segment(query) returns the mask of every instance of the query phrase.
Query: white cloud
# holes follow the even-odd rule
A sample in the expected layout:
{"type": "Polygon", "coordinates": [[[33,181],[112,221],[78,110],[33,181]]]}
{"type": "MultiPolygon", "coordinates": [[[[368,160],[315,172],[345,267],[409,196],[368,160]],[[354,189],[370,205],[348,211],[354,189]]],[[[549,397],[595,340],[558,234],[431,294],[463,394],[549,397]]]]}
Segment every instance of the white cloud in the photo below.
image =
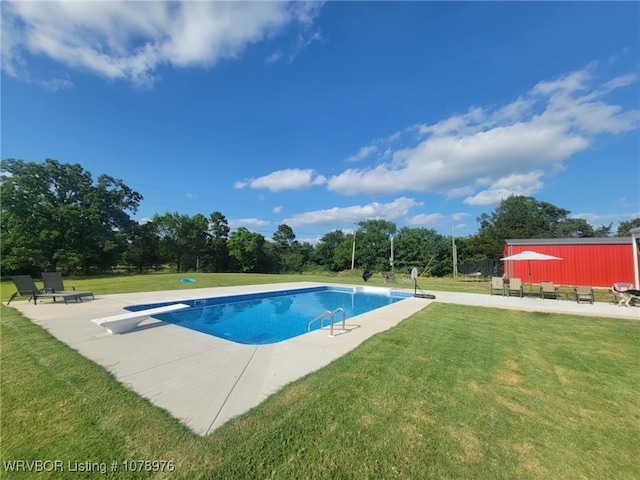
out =
{"type": "MultiPolygon", "coordinates": [[[[624,75],[608,81],[601,85],[596,85],[588,68],[551,81],[541,82],[509,104],[495,108],[471,107],[467,113],[452,116],[430,125],[415,125],[392,135],[386,140],[404,144],[385,148],[375,142],[378,151],[387,152],[388,158],[377,158],[370,167],[350,168],[328,179],[328,189],[343,194],[390,194],[408,191],[434,192],[453,197],[468,195],[466,203],[476,205],[493,205],[510,193],[531,194],[543,187],[542,177],[562,171],[565,162],[573,155],[590,147],[598,135],[622,133],[639,128],[640,114],[637,110],[628,110],[606,101],[605,95],[615,89],[626,87],[637,81],[636,75],[624,75]],[[477,191],[483,186],[477,178],[488,179],[494,186],[487,190],[477,191]],[[409,133],[418,134],[418,141],[409,137],[409,133]]],[[[373,152],[364,147],[353,158],[363,158],[373,152]]]]}
{"type": "Polygon", "coordinates": [[[367,158],[379,149],[374,145],[370,145],[361,148],[355,155],[351,156],[346,159],[347,162],[357,162],[367,158]]]}
{"type": "Polygon", "coordinates": [[[452,215],[452,219],[457,222],[460,221],[469,216],[469,214],[465,212],[459,212],[452,215]]]}
{"type": "Polygon", "coordinates": [[[415,216],[408,220],[407,224],[411,226],[432,227],[438,226],[443,224],[445,220],[445,216],[439,213],[434,213],[430,214],[420,214],[415,216]]]}
{"type": "Polygon", "coordinates": [[[283,55],[282,51],[278,50],[270,54],[264,61],[268,64],[273,64],[278,62],[283,56],[283,55]]]}
{"type": "Polygon", "coordinates": [[[275,206],[272,210],[273,213],[279,213],[283,210],[283,206],[275,206]]]}
{"type": "Polygon", "coordinates": [[[282,222],[293,228],[308,225],[320,226],[358,222],[370,219],[382,219],[391,221],[406,216],[409,212],[411,208],[423,205],[411,198],[401,197],[389,203],[381,203],[375,202],[365,205],[357,205],[346,207],[339,207],[302,213],[286,219],[282,222]]]}
{"type": "MultiPolygon", "coordinates": [[[[420,214],[408,219],[407,225],[415,227],[426,227],[433,228],[444,225],[456,223],[469,216],[469,214],[465,212],[461,212],[450,215],[445,215],[440,213],[420,214]]],[[[464,224],[460,224],[460,226],[465,226],[464,224]]]]}
{"type": "Polygon", "coordinates": [[[247,228],[247,229],[264,227],[270,225],[270,221],[263,220],[256,218],[244,218],[242,219],[228,220],[229,229],[234,230],[243,227],[247,228]]]}
{"type": "Polygon", "coordinates": [[[609,90],[613,90],[618,88],[625,87],[631,85],[637,81],[637,74],[628,74],[621,76],[617,77],[609,81],[604,84],[605,89],[609,90]]]}
{"type": "Polygon", "coordinates": [[[235,183],[234,187],[238,189],[248,187],[256,189],[268,189],[269,191],[276,192],[284,190],[303,190],[314,186],[326,184],[326,177],[317,174],[313,169],[286,169],[273,172],[265,176],[240,181],[235,183]]]}
{"type": "Polygon", "coordinates": [[[541,178],[544,174],[540,171],[535,171],[524,174],[516,174],[510,175],[494,180],[486,178],[479,179],[477,185],[487,184],[491,187],[474,195],[464,199],[463,203],[476,206],[486,206],[498,204],[504,199],[512,195],[532,196],[544,186],[541,178]]]}
{"type": "Polygon", "coordinates": [[[238,57],[247,46],[278,34],[288,26],[296,25],[302,30],[298,38],[307,38],[306,43],[293,47],[300,50],[320,34],[311,31],[311,25],[322,4],[311,2],[243,2],[179,1],[175,2],[123,1],[84,2],[51,0],[44,2],[2,2],[2,69],[10,75],[29,77],[27,57],[43,55],[68,67],[89,70],[110,79],[126,79],[138,84],[151,84],[156,80],[158,66],[166,64],[178,67],[211,66],[222,60],[238,57]]]}
{"type": "Polygon", "coordinates": [[[296,240],[300,243],[302,244],[304,243],[308,243],[314,246],[318,245],[321,242],[323,235],[318,235],[316,236],[296,236],[296,240]]]}
{"type": "Polygon", "coordinates": [[[622,221],[629,221],[636,218],[640,218],[640,211],[633,211],[635,212],[617,213],[609,213],[597,214],[589,212],[572,214],[570,218],[585,219],[589,224],[597,226],[603,225],[607,225],[610,223],[616,224],[622,221]]]}

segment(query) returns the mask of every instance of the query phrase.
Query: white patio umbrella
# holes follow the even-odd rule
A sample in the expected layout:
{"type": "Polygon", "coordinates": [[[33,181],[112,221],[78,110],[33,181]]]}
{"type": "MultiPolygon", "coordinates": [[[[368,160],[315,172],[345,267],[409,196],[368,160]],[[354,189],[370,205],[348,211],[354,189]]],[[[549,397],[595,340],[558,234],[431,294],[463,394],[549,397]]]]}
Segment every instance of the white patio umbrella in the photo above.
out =
{"type": "Polygon", "coordinates": [[[528,261],[528,270],[530,289],[530,297],[532,293],[532,287],[531,260],[562,260],[562,258],[540,253],[532,251],[523,251],[519,253],[502,258],[500,259],[503,261],[528,261]]]}

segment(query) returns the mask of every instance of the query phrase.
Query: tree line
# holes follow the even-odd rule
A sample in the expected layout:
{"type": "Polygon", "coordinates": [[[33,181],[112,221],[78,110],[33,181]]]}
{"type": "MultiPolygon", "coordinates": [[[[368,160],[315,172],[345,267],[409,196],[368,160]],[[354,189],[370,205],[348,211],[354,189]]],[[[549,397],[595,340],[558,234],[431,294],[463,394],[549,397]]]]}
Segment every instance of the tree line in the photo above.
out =
{"type": "MultiPolygon", "coordinates": [[[[391,244],[393,240],[394,271],[408,273],[413,267],[437,277],[453,273],[453,237],[440,234],[435,229],[402,227],[398,230],[395,223],[380,219],[370,219],[359,222],[354,232],[332,231],[325,234],[316,245],[298,241],[291,227],[282,223],[270,239],[242,227],[231,232],[226,217],[219,211],[191,216],[177,212],[156,213],[148,223],[138,223],[129,216],[135,214],[143,197],[120,180],[104,174],[95,179],[78,164],[63,164],[51,158],[39,163],[5,158],[0,165],[0,217],[2,236],[0,249],[2,274],[38,274],[43,271],[62,271],[68,273],[106,273],[118,268],[139,272],[168,268],[177,272],[215,272],[288,273],[308,271],[337,271],[366,267],[374,271],[390,271],[391,244]]],[[[501,258],[505,238],[552,238],[612,236],[612,225],[594,228],[583,219],[569,218],[569,211],[531,197],[509,196],[490,214],[483,214],[478,218],[479,228],[477,234],[454,239],[458,261],[501,258]]],[[[640,226],[640,218],[619,223],[615,236],[628,236],[630,229],[640,226]]]]}

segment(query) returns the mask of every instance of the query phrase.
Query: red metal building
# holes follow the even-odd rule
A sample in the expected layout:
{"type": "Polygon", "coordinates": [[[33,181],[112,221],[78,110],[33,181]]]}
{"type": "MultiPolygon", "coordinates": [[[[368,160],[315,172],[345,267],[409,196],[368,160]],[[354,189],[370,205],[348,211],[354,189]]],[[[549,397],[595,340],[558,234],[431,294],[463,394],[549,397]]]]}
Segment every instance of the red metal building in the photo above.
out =
{"type": "Polygon", "coordinates": [[[561,260],[504,261],[505,276],[512,278],[521,278],[523,282],[537,284],[543,281],[550,281],[557,285],[577,286],[582,285],[597,287],[608,287],[617,282],[626,282],[635,283],[634,267],[635,247],[631,237],[571,238],[547,239],[509,239],[504,242],[504,257],[526,251],[532,251],[561,258],[561,260]]]}

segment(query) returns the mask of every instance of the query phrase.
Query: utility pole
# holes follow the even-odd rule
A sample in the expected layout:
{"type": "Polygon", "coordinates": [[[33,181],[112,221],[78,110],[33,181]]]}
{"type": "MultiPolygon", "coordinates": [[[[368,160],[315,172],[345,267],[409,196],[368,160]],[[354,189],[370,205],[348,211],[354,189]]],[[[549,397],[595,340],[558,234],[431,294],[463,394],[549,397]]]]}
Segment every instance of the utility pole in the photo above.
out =
{"type": "Polygon", "coordinates": [[[457,250],[455,241],[454,230],[454,225],[452,225],[452,241],[453,263],[453,278],[456,279],[458,278],[457,257],[457,250]]]}
{"type": "Polygon", "coordinates": [[[357,225],[354,221],[353,243],[352,255],[351,270],[354,270],[355,266],[355,255],[356,237],[357,225]]]}
{"type": "Polygon", "coordinates": [[[391,251],[390,260],[391,272],[392,278],[394,275],[394,257],[393,240],[393,236],[390,237],[391,245],[391,251]]]}

